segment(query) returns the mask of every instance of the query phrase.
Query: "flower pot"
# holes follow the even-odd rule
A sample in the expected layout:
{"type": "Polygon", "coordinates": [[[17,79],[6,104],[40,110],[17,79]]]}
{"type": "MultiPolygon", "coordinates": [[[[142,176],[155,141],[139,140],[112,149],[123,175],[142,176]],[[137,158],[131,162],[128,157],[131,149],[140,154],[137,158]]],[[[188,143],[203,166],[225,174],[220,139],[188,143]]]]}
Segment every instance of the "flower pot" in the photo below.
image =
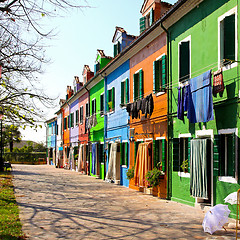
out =
{"type": "Polygon", "coordinates": [[[153,188],[145,188],[144,190],[144,194],[152,195],[153,191],[153,188]]]}

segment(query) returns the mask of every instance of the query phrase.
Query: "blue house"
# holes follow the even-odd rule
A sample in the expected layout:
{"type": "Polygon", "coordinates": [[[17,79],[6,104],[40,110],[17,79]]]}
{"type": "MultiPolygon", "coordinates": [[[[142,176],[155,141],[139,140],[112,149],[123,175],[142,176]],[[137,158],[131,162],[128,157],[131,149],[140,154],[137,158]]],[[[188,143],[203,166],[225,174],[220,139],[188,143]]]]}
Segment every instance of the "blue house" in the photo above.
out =
{"type": "Polygon", "coordinates": [[[106,180],[129,187],[129,182],[126,177],[126,173],[128,169],[129,165],[129,124],[128,126],[129,116],[126,110],[126,105],[129,101],[129,90],[130,64],[129,59],[122,63],[117,60],[120,54],[135,38],[136,36],[128,35],[124,29],[117,26],[113,39],[114,49],[114,53],[116,65],[114,64],[108,65],[103,71],[102,75],[105,76],[105,125],[104,129],[105,139],[105,149],[109,149],[106,152],[106,180]]]}

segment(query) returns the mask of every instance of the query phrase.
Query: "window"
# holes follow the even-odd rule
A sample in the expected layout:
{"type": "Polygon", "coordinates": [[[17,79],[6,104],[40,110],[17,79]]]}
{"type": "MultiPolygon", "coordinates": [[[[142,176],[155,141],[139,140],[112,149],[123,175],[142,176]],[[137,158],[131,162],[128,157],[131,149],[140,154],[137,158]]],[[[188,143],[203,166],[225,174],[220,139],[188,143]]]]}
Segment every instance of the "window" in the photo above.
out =
{"type": "Polygon", "coordinates": [[[71,128],[71,115],[68,115],[68,121],[67,119],[68,127],[69,128],[71,128]]]}
{"type": "Polygon", "coordinates": [[[154,164],[153,162],[154,167],[160,167],[161,170],[165,172],[166,170],[166,162],[165,164],[166,158],[166,141],[165,139],[162,139],[158,140],[154,140],[153,143],[154,162],[154,164]]]}
{"type": "Polygon", "coordinates": [[[79,110],[76,110],[75,117],[75,122],[77,126],[79,123],[79,110]]]}
{"type": "Polygon", "coordinates": [[[121,157],[120,162],[121,160],[120,165],[124,165],[128,166],[128,150],[129,152],[128,143],[126,142],[124,142],[120,144],[120,149],[121,157]]]}
{"type": "Polygon", "coordinates": [[[66,130],[68,125],[67,121],[68,119],[66,116],[64,119],[64,130],[66,130]]]}
{"type": "Polygon", "coordinates": [[[114,57],[118,55],[121,51],[121,45],[119,41],[115,44],[114,45],[114,57]]]}
{"type": "Polygon", "coordinates": [[[55,127],[56,127],[55,133],[56,131],[56,135],[60,134],[59,133],[59,127],[56,123],[55,127]]]}
{"type": "Polygon", "coordinates": [[[133,79],[133,97],[134,101],[137,100],[141,99],[142,98],[144,94],[143,93],[143,72],[141,68],[137,73],[134,74],[133,79]]]}
{"type": "Polygon", "coordinates": [[[236,145],[237,138],[234,132],[229,134],[225,134],[215,135],[214,138],[214,166],[215,176],[227,176],[236,177],[236,151],[237,143],[236,145]]]}
{"type": "Polygon", "coordinates": [[[154,20],[154,11],[152,8],[149,13],[145,16],[141,18],[140,19],[140,34],[153,24],[154,20]]]}
{"type": "Polygon", "coordinates": [[[90,115],[89,107],[89,103],[86,103],[86,117],[89,117],[90,115]]]}
{"type": "Polygon", "coordinates": [[[167,67],[166,60],[166,55],[163,55],[161,58],[153,62],[153,89],[154,93],[161,92],[165,91],[166,83],[166,65],[167,67]]]}
{"type": "Polygon", "coordinates": [[[128,78],[126,79],[125,80],[121,82],[121,105],[127,104],[129,101],[129,80],[128,78]]]}
{"type": "Polygon", "coordinates": [[[179,81],[181,82],[186,80],[190,78],[190,45],[191,47],[190,41],[190,37],[187,38],[179,43],[179,81]]]}
{"type": "Polygon", "coordinates": [[[115,87],[113,87],[107,91],[108,97],[108,106],[107,104],[108,109],[106,109],[110,112],[115,110],[115,87]]]}
{"type": "Polygon", "coordinates": [[[83,106],[81,106],[80,109],[80,124],[83,124],[83,106]]]}
{"type": "Polygon", "coordinates": [[[100,96],[100,115],[103,115],[104,113],[104,94],[103,92],[100,96]]]}
{"type": "Polygon", "coordinates": [[[232,63],[232,61],[236,60],[237,39],[236,32],[237,23],[236,18],[236,8],[234,8],[222,16],[218,18],[219,30],[219,67],[222,67],[232,63]]]}
{"type": "Polygon", "coordinates": [[[188,172],[190,172],[190,167],[189,162],[190,164],[190,142],[191,138],[189,137],[185,137],[181,138],[174,138],[173,141],[173,171],[188,172]]]}
{"type": "Polygon", "coordinates": [[[74,127],[74,113],[71,113],[69,116],[69,128],[74,127]]]}
{"type": "Polygon", "coordinates": [[[96,114],[96,99],[93,99],[92,102],[92,115],[95,114],[96,114]]]}
{"type": "Polygon", "coordinates": [[[100,69],[100,63],[96,63],[94,66],[94,74],[96,74],[100,69]]]}

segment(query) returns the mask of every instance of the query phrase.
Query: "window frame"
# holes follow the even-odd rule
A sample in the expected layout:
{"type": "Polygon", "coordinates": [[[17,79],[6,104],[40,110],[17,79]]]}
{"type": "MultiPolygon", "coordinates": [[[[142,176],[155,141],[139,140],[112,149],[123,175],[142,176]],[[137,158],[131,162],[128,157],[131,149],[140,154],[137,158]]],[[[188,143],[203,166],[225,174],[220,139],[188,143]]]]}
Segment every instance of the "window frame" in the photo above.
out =
{"type": "Polygon", "coordinates": [[[90,109],[88,101],[85,105],[85,116],[88,117],[90,116],[90,109]]]}
{"type": "Polygon", "coordinates": [[[143,69],[142,68],[138,70],[133,74],[133,101],[136,101],[140,99],[144,98],[144,82],[143,84],[144,79],[143,75],[144,75],[143,69]],[[138,94],[136,98],[135,94],[135,75],[137,75],[138,73],[138,82],[137,80],[138,86],[138,94]],[[140,91],[140,72],[142,72],[142,94],[140,91]]]}
{"type": "Polygon", "coordinates": [[[76,110],[75,113],[75,126],[78,126],[79,124],[79,110],[76,110]]]}
{"type": "Polygon", "coordinates": [[[129,79],[127,76],[126,78],[121,81],[121,108],[126,108],[125,104],[129,103],[129,79]],[[126,94],[127,89],[126,89],[127,87],[128,85],[128,91],[126,94]],[[122,91],[122,83],[124,87],[122,91]],[[122,98],[123,98],[123,102],[122,103],[122,98]],[[122,96],[123,94],[123,97],[122,96]]]}
{"type": "Polygon", "coordinates": [[[178,47],[178,79],[179,83],[181,83],[185,81],[186,79],[181,80],[180,77],[180,46],[182,42],[189,42],[189,80],[191,77],[191,35],[188,36],[182,40],[180,42],[179,40],[178,47]]]}
{"type": "Polygon", "coordinates": [[[82,126],[83,122],[84,116],[83,118],[84,114],[83,105],[81,105],[79,109],[79,114],[80,114],[79,118],[79,122],[82,126]]]}
{"type": "Polygon", "coordinates": [[[100,116],[103,117],[104,115],[104,92],[100,94],[100,116]]]}
{"type": "Polygon", "coordinates": [[[116,94],[115,87],[113,86],[107,90],[107,108],[109,113],[111,113],[115,112],[116,108],[116,104],[115,103],[116,98],[115,96],[116,94]],[[109,103],[112,103],[112,107],[110,109],[109,103]],[[114,98],[112,98],[113,94],[113,88],[114,90],[114,98]],[[109,101],[109,97],[111,97],[111,101],[109,101]],[[114,108],[113,105],[113,101],[114,103],[114,108]]]}
{"type": "Polygon", "coordinates": [[[92,107],[92,115],[95,114],[96,114],[96,98],[93,98],[91,101],[92,105],[91,103],[92,107]],[[94,110],[93,107],[93,101],[94,103],[94,110]]]}
{"type": "Polygon", "coordinates": [[[220,70],[221,66],[223,71],[230,69],[234,67],[237,67],[238,63],[236,62],[231,63],[226,65],[221,64],[221,60],[223,56],[224,47],[223,46],[223,39],[224,41],[222,30],[223,32],[223,20],[227,17],[235,14],[235,59],[233,60],[237,61],[238,57],[238,21],[237,10],[237,6],[236,6],[225,13],[219,17],[218,18],[218,67],[220,70]]]}

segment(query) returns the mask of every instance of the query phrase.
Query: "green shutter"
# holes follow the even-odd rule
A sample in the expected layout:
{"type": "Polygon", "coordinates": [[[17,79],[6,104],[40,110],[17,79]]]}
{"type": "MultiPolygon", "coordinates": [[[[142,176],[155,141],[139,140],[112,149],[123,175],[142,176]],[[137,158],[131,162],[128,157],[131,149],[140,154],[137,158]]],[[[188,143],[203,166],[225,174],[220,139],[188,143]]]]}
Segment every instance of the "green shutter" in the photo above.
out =
{"type": "Polygon", "coordinates": [[[150,12],[150,24],[151,26],[154,22],[154,12],[153,7],[150,12]]]}
{"type": "Polygon", "coordinates": [[[120,143],[120,165],[124,165],[124,162],[123,164],[124,160],[124,143],[120,143]]]}
{"type": "Polygon", "coordinates": [[[143,18],[140,18],[140,34],[144,31],[146,27],[145,22],[145,17],[141,17],[143,18]]]}
{"type": "Polygon", "coordinates": [[[139,95],[140,99],[143,98],[144,94],[143,93],[143,73],[142,69],[140,70],[139,71],[139,95]]]}
{"type": "Polygon", "coordinates": [[[125,95],[124,90],[124,83],[126,82],[121,82],[121,104],[124,104],[124,93],[125,95]]]}
{"type": "Polygon", "coordinates": [[[166,87],[166,75],[167,77],[166,72],[166,66],[167,68],[166,59],[166,55],[163,55],[162,58],[162,85],[161,87],[162,91],[165,91],[166,87]]]}
{"type": "Polygon", "coordinates": [[[124,165],[128,166],[128,142],[125,142],[125,154],[124,158],[125,162],[124,165]]]}
{"type": "Polygon", "coordinates": [[[138,142],[135,141],[134,144],[134,166],[136,162],[137,151],[138,149],[138,142]]]}
{"type": "Polygon", "coordinates": [[[157,167],[157,165],[159,162],[159,140],[154,140],[153,143],[154,159],[154,162],[153,167],[157,167]]]}
{"type": "Polygon", "coordinates": [[[121,51],[121,45],[119,41],[118,40],[117,47],[117,53],[119,54],[121,51]]]}
{"type": "Polygon", "coordinates": [[[113,87],[112,90],[112,109],[114,112],[115,108],[115,87],[113,87]]]}
{"type": "Polygon", "coordinates": [[[159,91],[160,87],[160,81],[159,83],[160,78],[159,67],[159,61],[154,61],[153,64],[153,89],[154,93],[159,91]]]}
{"type": "Polygon", "coordinates": [[[110,91],[112,90],[107,90],[107,112],[109,112],[109,104],[108,104],[110,101],[110,91]]]}
{"type": "Polygon", "coordinates": [[[231,134],[227,135],[227,171],[228,169],[227,175],[235,177],[235,161],[236,153],[235,155],[236,147],[236,135],[234,134],[231,134]]]}
{"type": "Polygon", "coordinates": [[[173,145],[173,171],[180,171],[180,150],[179,152],[180,139],[178,138],[173,138],[173,143],[172,141],[173,145]]]}
{"type": "Polygon", "coordinates": [[[117,49],[118,45],[116,44],[114,44],[114,58],[117,54],[117,49]]]}
{"type": "Polygon", "coordinates": [[[214,135],[213,152],[213,176],[219,176],[220,174],[220,136],[218,135],[214,135]]]}
{"type": "Polygon", "coordinates": [[[190,164],[191,160],[190,162],[191,154],[191,139],[189,136],[188,141],[188,149],[187,153],[188,157],[187,155],[188,163],[188,171],[190,174],[190,164]]]}
{"type": "Polygon", "coordinates": [[[162,139],[162,171],[164,171],[165,173],[166,169],[166,140],[164,139],[162,139]]]}
{"type": "Polygon", "coordinates": [[[179,48],[180,52],[180,60],[179,73],[180,81],[182,81],[188,79],[189,79],[190,75],[190,51],[189,47],[190,47],[189,41],[185,42],[183,42],[181,43],[179,48]]]}
{"type": "Polygon", "coordinates": [[[156,140],[153,140],[153,167],[157,166],[156,165],[156,140]]]}
{"type": "Polygon", "coordinates": [[[133,89],[133,99],[134,101],[138,99],[139,95],[138,97],[138,87],[139,89],[138,82],[138,73],[136,74],[134,74],[134,78],[133,89]]]}
{"type": "Polygon", "coordinates": [[[129,79],[127,78],[125,82],[125,103],[128,103],[129,101],[129,79]]]}
{"type": "Polygon", "coordinates": [[[235,14],[233,14],[233,15],[225,17],[223,21],[224,21],[224,59],[236,60],[235,59],[235,14]]]}

